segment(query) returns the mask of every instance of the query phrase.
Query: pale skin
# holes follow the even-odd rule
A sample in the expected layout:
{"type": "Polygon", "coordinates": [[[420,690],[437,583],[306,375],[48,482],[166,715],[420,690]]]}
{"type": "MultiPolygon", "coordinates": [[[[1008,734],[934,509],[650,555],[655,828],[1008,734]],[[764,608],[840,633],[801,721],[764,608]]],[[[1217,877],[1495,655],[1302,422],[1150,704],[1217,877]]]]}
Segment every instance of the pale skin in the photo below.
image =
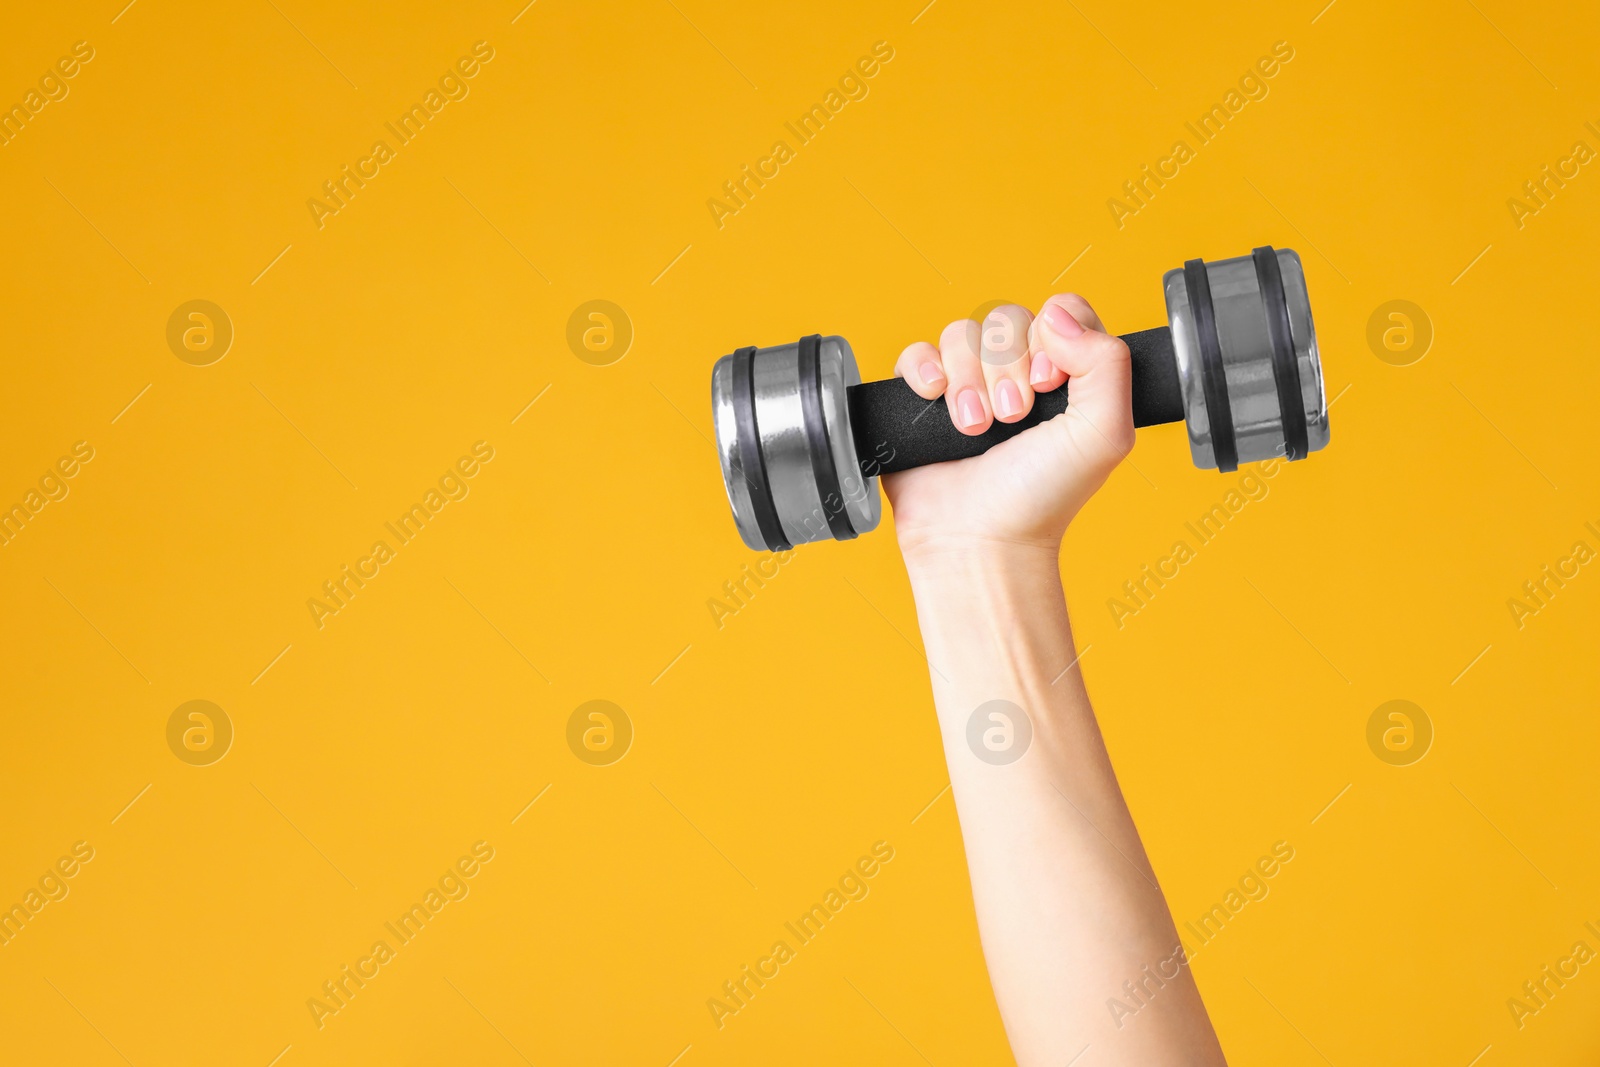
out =
{"type": "Polygon", "coordinates": [[[1068,524],[1133,446],[1129,353],[1082,298],[1070,294],[1049,298],[1037,319],[1016,305],[999,308],[981,325],[967,319],[947,326],[938,345],[920,341],[904,350],[895,371],[927,400],[948,394],[951,419],[964,434],[1025,417],[1037,393],[1071,383],[1068,411],[974,458],[906,471],[883,479],[914,593],[969,868],[981,942],[1011,1048],[1021,1067],[1062,1067],[1085,1050],[1080,1067],[1224,1065],[1223,1054],[1180,946],[1178,935],[1111,766],[1079,669],[1060,576],[1062,540],[1068,524]],[[1002,699],[1022,708],[1032,726],[1032,743],[1016,762],[998,765],[980,759],[968,743],[968,722],[979,705],[1002,699]],[[1137,1008],[1131,1015],[1107,1007],[1112,997],[1137,1008]],[[1138,1001],[1129,995],[1125,981],[1142,990],[1138,1001]]]}

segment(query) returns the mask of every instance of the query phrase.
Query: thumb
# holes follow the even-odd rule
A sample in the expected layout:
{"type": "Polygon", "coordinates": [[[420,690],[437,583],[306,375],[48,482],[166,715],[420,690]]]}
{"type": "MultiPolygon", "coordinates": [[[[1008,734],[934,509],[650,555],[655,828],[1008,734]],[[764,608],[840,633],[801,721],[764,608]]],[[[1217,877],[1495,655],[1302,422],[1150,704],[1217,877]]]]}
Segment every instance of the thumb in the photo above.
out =
{"type": "Polygon", "coordinates": [[[1052,296],[1041,310],[1035,335],[1036,346],[1068,377],[1069,402],[1067,411],[1054,422],[1061,422],[1081,455],[1101,461],[1107,474],[1131,449],[1135,440],[1131,406],[1131,367],[1128,347],[1120,338],[1107,334],[1092,308],[1077,294],[1052,296]]]}

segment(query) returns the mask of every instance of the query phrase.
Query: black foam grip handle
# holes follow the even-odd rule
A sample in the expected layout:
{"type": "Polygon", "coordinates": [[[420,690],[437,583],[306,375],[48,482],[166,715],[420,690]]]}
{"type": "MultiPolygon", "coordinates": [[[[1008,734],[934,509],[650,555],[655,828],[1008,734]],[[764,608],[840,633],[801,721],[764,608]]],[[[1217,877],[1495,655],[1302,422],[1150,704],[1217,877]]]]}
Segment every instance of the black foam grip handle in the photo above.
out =
{"type": "MultiPolygon", "coordinates": [[[[848,391],[851,423],[863,474],[870,476],[974,456],[1067,409],[1069,385],[1035,396],[1034,406],[1026,417],[1014,423],[995,422],[983,435],[963,435],[952,423],[944,396],[930,402],[919,397],[903,379],[895,378],[852,386],[848,391]]],[[[1130,349],[1132,369],[1132,404],[1135,427],[1184,421],[1184,408],[1169,327],[1162,327],[1121,336],[1130,349]]]]}

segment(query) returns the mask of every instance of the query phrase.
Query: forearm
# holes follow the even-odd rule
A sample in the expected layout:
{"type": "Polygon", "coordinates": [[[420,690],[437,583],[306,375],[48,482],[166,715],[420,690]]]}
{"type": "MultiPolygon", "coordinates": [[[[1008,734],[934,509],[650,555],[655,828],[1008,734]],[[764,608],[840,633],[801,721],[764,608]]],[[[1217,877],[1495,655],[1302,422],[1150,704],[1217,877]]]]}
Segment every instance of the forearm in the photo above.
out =
{"type": "MultiPolygon", "coordinates": [[[[980,933],[999,1006],[1019,1064],[1063,1064],[1093,1043],[1095,1064],[1217,1064],[1223,1059],[1188,968],[1178,966],[1177,935],[1115,778],[1079,673],[1055,552],[1047,547],[1008,545],[908,552],[907,556],[971,877],[980,933]],[[1020,747],[1021,722],[1010,753],[971,743],[968,724],[979,706],[1000,699],[1024,710],[1032,737],[1020,759],[1003,762],[1020,747]],[[1113,996],[1129,1004],[1124,981],[1145,985],[1138,1016],[1115,1020],[1107,1004],[1113,996]]],[[[999,730],[1002,719],[984,725],[999,730]]]]}

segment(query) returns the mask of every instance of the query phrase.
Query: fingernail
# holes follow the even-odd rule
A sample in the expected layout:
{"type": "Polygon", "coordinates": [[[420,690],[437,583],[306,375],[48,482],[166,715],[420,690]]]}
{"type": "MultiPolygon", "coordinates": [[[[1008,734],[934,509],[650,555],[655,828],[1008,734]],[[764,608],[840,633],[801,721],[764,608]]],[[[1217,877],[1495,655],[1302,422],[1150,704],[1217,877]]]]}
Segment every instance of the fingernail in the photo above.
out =
{"type": "Polygon", "coordinates": [[[984,410],[976,390],[969,387],[961,393],[958,399],[958,415],[964,428],[969,428],[979,425],[984,421],[985,415],[984,410]]]}
{"type": "Polygon", "coordinates": [[[1009,379],[1004,379],[997,385],[995,396],[995,402],[998,415],[1004,419],[1019,413],[1022,408],[1022,402],[1018,385],[1009,379]]]}
{"type": "Polygon", "coordinates": [[[939,386],[945,384],[946,378],[937,362],[929,361],[921,365],[919,372],[925,384],[931,386],[939,386]]]}
{"type": "Polygon", "coordinates": [[[1030,372],[1030,385],[1039,386],[1048,382],[1052,374],[1053,364],[1045,354],[1039,353],[1033,357],[1030,372]]]}
{"type": "Polygon", "coordinates": [[[1059,305],[1051,304],[1045,308],[1042,317],[1050,328],[1059,336],[1066,338],[1072,338],[1080,335],[1084,332],[1082,327],[1072,315],[1059,305]]]}

